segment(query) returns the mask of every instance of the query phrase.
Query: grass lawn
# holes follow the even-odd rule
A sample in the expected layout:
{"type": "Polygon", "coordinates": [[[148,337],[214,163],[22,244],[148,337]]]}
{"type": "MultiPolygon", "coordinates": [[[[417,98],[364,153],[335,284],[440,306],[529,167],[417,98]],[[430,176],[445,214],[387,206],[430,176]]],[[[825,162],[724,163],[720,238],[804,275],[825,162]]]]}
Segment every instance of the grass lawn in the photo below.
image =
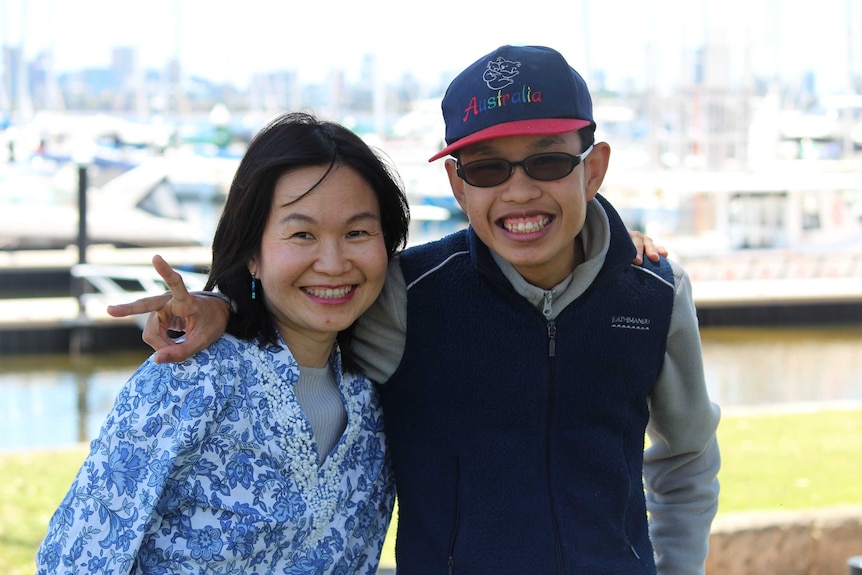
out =
{"type": "Polygon", "coordinates": [[[35,569],[34,560],[36,549],[44,536],[47,523],[67,490],[88,451],[86,445],[72,448],[48,451],[14,452],[0,455],[0,511],[0,573],[8,575],[32,575],[35,569]]]}
{"type": "Polygon", "coordinates": [[[777,511],[827,507],[848,504],[862,504],[862,488],[858,479],[862,476],[862,409],[802,413],[724,417],[719,429],[719,443],[722,451],[721,488],[719,513],[759,510],[777,511]]]}
{"type": "MultiPolygon", "coordinates": [[[[719,432],[719,440],[722,450],[720,513],[768,510],[796,510],[862,503],[862,490],[859,486],[862,468],[862,409],[769,414],[724,416],[719,432]]],[[[44,535],[48,520],[69,486],[87,451],[85,445],[62,450],[0,453],[0,550],[0,573],[8,575],[32,575],[35,551],[44,535]]],[[[384,548],[383,566],[394,566],[394,529],[384,548]]]]}

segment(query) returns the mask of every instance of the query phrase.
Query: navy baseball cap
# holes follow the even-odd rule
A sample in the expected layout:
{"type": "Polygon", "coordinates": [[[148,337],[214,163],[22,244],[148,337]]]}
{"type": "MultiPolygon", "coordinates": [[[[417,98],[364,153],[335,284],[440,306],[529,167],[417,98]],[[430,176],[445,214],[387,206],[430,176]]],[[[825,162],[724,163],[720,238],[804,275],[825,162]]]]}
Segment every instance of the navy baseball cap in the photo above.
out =
{"type": "Polygon", "coordinates": [[[585,82],[579,73],[573,69],[559,52],[547,47],[506,45],[477,60],[451,82],[442,101],[446,147],[428,160],[433,161],[471,144],[493,138],[521,135],[551,135],[574,131],[594,124],[591,97],[585,82]]]}

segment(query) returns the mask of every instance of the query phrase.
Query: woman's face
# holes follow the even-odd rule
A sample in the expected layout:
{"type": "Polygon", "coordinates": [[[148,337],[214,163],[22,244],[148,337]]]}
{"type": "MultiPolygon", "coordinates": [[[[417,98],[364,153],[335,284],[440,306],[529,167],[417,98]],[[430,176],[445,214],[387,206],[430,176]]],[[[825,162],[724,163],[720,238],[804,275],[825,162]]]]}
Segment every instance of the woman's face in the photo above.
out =
{"type": "Polygon", "coordinates": [[[302,349],[315,343],[331,345],[337,333],[347,328],[374,302],[382,288],[386,274],[388,259],[380,218],[380,208],[373,189],[354,169],[337,165],[316,188],[299,200],[326,172],[326,165],[296,169],[283,174],[276,183],[270,215],[264,230],[259,254],[249,262],[249,270],[254,273],[262,286],[266,305],[282,338],[295,355],[302,349]]]}

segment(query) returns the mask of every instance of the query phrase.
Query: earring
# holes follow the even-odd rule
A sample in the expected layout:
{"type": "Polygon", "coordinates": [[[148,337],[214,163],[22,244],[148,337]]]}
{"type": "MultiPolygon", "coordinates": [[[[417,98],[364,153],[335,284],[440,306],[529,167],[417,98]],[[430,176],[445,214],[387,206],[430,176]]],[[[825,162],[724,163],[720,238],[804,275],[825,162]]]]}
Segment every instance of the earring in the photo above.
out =
{"type": "Polygon", "coordinates": [[[251,272],[251,278],[252,276],[251,285],[251,299],[254,300],[256,299],[256,281],[255,272],[251,272]]]}

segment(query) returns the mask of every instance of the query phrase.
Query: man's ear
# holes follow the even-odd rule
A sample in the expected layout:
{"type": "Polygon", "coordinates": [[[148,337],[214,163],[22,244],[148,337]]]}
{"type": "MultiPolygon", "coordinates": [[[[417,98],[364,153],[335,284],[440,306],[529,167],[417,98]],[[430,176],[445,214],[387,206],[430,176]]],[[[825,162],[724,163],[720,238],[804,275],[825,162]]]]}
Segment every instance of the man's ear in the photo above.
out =
{"type": "Polygon", "coordinates": [[[584,161],[585,185],[587,200],[592,200],[600,189],[609,166],[610,146],[605,142],[598,142],[594,144],[593,149],[584,161]]]}
{"type": "Polygon", "coordinates": [[[445,166],[449,180],[452,193],[464,213],[467,213],[465,204],[464,187],[464,181],[457,175],[457,161],[451,158],[445,159],[445,166]]]}

